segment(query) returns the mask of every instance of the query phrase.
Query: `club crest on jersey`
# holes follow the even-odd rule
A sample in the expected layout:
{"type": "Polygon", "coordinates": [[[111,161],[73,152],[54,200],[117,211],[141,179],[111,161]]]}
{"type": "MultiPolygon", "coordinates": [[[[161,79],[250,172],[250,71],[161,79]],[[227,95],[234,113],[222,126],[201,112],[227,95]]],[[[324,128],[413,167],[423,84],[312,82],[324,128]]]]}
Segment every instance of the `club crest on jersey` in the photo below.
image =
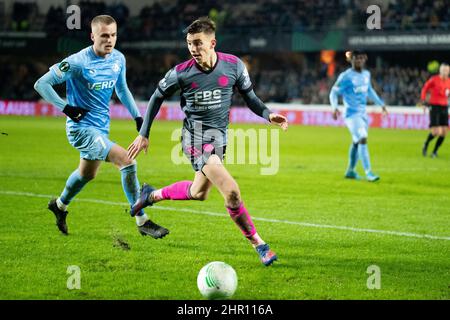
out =
{"type": "Polygon", "coordinates": [[[115,62],[112,68],[113,71],[117,73],[118,71],[119,73],[120,68],[119,64],[116,62],[115,62]]]}
{"type": "Polygon", "coordinates": [[[110,80],[112,81],[107,81],[92,83],[88,83],[88,89],[91,90],[96,90],[96,91],[105,89],[109,89],[114,87],[116,82],[115,80],[110,80]]]}

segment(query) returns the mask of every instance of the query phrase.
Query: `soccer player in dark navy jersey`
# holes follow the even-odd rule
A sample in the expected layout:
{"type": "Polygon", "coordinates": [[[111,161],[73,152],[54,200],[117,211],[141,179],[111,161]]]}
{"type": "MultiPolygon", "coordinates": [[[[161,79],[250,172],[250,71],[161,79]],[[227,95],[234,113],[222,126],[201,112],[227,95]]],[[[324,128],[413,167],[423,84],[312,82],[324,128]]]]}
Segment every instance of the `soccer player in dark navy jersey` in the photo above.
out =
{"type": "Polygon", "coordinates": [[[185,30],[187,43],[192,59],[178,65],[169,71],[159,83],[149,102],[143,125],[138,136],[128,149],[129,158],[133,159],[143,150],[147,151],[150,127],[164,99],[180,89],[181,107],[186,116],[183,123],[182,144],[184,154],[189,158],[195,172],[194,181],[181,181],[157,190],[146,184],[142,187],[140,198],[132,208],[132,213],[152,204],[164,200],[205,200],[212,186],[216,186],[224,198],[226,207],[231,217],[256,250],[262,263],[267,266],[277,259],[277,256],[262,239],[258,234],[250,216],[242,200],[239,186],[223,165],[223,159],[227,142],[227,131],[233,88],[237,88],[251,110],[256,114],[286,130],[288,126],[287,120],[284,116],[271,112],[255,94],[246,68],[243,62],[236,56],[215,51],[215,23],[206,17],[195,21],[185,30]]]}
{"type": "MultiPolygon", "coordinates": [[[[37,81],[34,87],[43,98],[67,115],[66,130],[69,143],[80,152],[80,160],[79,167],[69,176],[64,189],[58,198],[50,200],[48,207],[55,215],[58,228],[64,234],[68,234],[66,219],[68,205],[90,180],[94,179],[102,161],[112,162],[121,172],[123,190],[130,204],[134,203],[139,197],[139,186],[136,161],[128,158],[126,150],[113,142],[109,140],[109,102],[114,91],[133,117],[139,132],[143,120],[128,88],[126,80],[126,64],[124,55],[114,48],[117,38],[117,24],[111,16],[101,15],[94,18],[91,23],[93,45],[86,48],[68,57],[58,64],[53,65],[48,72],[37,81]],[[67,103],[58,95],[52,86],[66,81],[67,97],[67,103]]],[[[155,238],[160,238],[167,234],[168,230],[155,224],[146,216],[144,212],[140,211],[135,214],[139,232],[144,235],[149,235],[155,238]]]]}

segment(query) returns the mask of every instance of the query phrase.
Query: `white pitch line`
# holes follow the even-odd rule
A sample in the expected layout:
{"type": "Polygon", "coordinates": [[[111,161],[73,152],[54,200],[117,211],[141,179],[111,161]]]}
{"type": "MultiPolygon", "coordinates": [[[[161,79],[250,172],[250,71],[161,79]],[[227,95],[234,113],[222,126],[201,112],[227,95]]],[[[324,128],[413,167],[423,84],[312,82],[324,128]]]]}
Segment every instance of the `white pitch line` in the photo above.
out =
{"type": "MultiPolygon", "coordinates": [[[[357,232],[361,232],[383,234],[398,236],[420,238],[439,240],[450,240],[450,237],[446,236],[437,236],[425,234],[418,234],[407,232],[372,229],[360,228],[312,223],[273,219],[256,217],[252,216],[252,219],[258,221],[296,225],[307,227],[324,228],[357,232]]],[[[202,211],[191,209],[175,208],[171,207],[153,206],[153,208],[166,211],[185,212],[212,216],[227,217],[227,214],[206,211],[202,211]]],[[[129,204],[124,202],[117,202],[94,199],[79,198],[73,201],[120,206],[129,206],[129,204]]],[[[48,195],[25,192],[6,191],[0,190],[0,194],[16,196],[26,196],[42,198],[50,198],[54,196],[48,195]]]]}

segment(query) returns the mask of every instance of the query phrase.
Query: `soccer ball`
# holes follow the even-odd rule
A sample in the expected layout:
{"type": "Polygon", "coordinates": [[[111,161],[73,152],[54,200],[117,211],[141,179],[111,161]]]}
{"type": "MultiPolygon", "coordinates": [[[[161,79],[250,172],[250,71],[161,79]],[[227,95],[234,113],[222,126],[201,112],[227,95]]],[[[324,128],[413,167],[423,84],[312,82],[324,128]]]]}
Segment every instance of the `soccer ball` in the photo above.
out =
{"type": "Polygon", "coordinates": [[[237,288],[238,281],[236,272],[231,266],[223,262],[215,261],[209,263],[202,268],[199,273],[197,279],[197,285],[201,294],[208,299],[228,299],[234,294],[237,288]]]}

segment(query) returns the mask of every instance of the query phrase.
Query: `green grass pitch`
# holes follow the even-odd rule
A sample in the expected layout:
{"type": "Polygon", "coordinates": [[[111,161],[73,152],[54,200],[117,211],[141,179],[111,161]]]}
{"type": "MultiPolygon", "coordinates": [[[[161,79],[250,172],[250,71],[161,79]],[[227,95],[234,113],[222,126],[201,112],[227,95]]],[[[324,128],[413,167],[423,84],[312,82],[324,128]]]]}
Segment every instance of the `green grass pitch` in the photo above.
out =
{"type": "MultiPolygon", "coordinates": [[[[271,176],[259,175],[262,165],[227,165],[239,184],[243,198],[260,234],[279,255],[279,262],[267,269],[260,263],[256,254],[227,215],[221,195],[214,189],[206,202],[165,202],[147,211],[151,218],[170,229],[170,234],[161,240],[140,236],[133,220],[127,213],[118,170],[109,163],[103,164],[96,179],[86,186],[69,208],[68,224],[70,235],[66,237],[57,232],[53,214],[46,209],[49,196],[59,195],[68,176],[77,167],[79,154],[67,143],[63,118],[0,117],[0,199],[0,299],[202,299],[196,285],[197,272],[209,261],[223,261],[233,266],[238,274],[239,284],[234,299],[450,299],[450,141],[444,142],[438,159],[424,158],[420,152],[426,131],[370,129],[369,144],[373,168],[382,178],[378,183],[344,180],[343,175],[346,165],[350,136],[345,128],[291,126],[287,132],[280,132],[280,164],[278,174],[271,176]],[[67,289],[67,267],[74,265],[79,266],[81,273],[81,289],[67,289]],[[380,267],[381,289],[367,289],[370,265],[380,267]],[[128,251],[120,243],[128,243],[128,251]]],[[[156,122],[153,126],[149,153],[138,157],[139,180],[160,187],[178,180],[193,179],[191,165],[174,165],[169,155],[176,142],[169,140],[173,130],[180,127],[182,123],[156,122]]],[[[126,148],[136,135],[133,121],[112,121],[110,138],[126,148]]],[[[233,125],[232,128],[269,128],[264,125],[233,125]]]]}

